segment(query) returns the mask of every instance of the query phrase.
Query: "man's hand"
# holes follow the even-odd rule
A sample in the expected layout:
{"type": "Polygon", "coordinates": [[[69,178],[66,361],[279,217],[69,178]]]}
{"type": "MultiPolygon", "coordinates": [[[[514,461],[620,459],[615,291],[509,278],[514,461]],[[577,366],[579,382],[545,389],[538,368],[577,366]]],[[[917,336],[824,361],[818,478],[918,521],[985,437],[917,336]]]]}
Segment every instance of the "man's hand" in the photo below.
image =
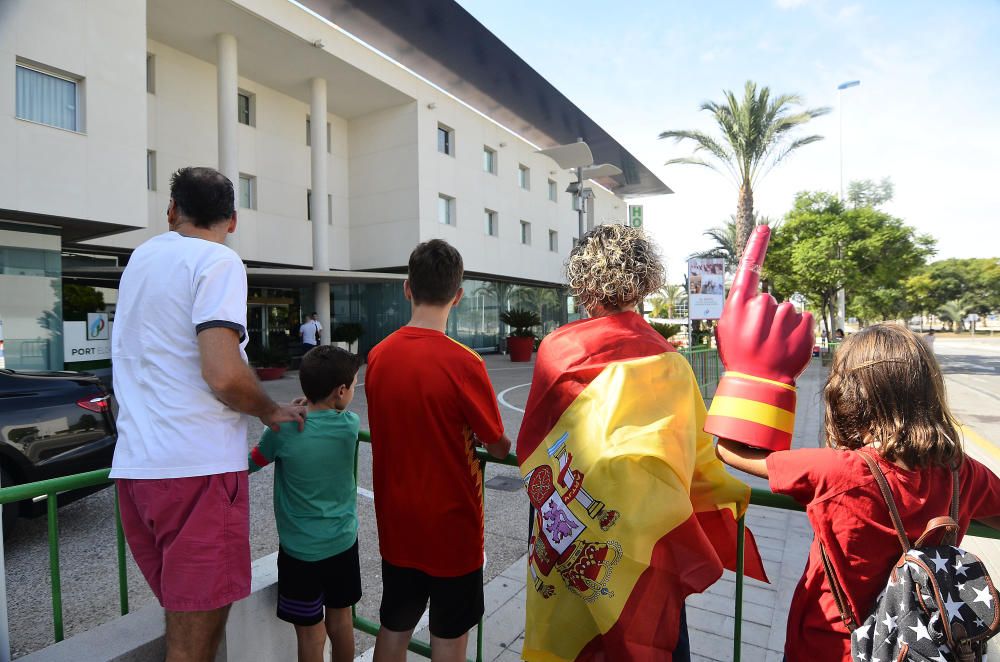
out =
{"type": "Polygon", "coordinates": [[[293,406],[297,406],[304,407],[308,405],[308,400],[305,396],[301,396],[292,400],[290,404],[293,406]]]}
{"type": "Polygon", "coordinates": [[[306,412],[305,407],[292,404],[293,405],[277,405],[270,411],[260,416],[262,423],[273,431],[278,433],[281,423],[288,422],[296,422],[300,433],[304,428],[306,412]]]}
{"type": "Polygon", "coordinates": [[[705,432],[752,446],[774,450],[790,448],[793,429],[796,398],[795,379],[808,365],[814,343],[814,323],[811,313],[798,314],[790,302],[779,304],[768,294],[758,294],[757,290],[771,230],[766,226],[758,226],[749,240],[716,330],[719,352],[726,371],[719,384],[706,421],[705,432]]]}

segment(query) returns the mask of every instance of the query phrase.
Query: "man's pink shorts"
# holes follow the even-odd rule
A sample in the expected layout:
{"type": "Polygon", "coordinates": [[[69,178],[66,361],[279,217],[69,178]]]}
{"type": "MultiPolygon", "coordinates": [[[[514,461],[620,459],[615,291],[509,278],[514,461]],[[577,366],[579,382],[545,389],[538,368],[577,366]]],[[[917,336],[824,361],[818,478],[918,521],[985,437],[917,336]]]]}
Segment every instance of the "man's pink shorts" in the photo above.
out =
{"type": "Polygon", "coordinates": [[[249,595],[251,582],[249,532],[248,473],[244,471],[206,476],[166,479],[117,479],[123,528],[133,557],[163,608],[170,611],[206,611],[220,608],[249,595]]]}

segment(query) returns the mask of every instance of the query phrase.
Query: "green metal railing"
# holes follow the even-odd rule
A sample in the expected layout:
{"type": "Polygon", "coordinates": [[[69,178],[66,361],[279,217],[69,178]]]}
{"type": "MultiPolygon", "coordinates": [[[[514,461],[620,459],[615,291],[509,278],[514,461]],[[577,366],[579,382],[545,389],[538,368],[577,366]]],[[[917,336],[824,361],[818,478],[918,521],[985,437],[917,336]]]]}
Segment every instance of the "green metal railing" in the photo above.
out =
{"type": "Polygon", "coordinates": [[[717,349],[707,346],[696,346],[678,349],[678,352],[686,358],[691,366],[699,386],[702,397],[706,400],[710,399],[718,384],[723,368],[717,349]]]}

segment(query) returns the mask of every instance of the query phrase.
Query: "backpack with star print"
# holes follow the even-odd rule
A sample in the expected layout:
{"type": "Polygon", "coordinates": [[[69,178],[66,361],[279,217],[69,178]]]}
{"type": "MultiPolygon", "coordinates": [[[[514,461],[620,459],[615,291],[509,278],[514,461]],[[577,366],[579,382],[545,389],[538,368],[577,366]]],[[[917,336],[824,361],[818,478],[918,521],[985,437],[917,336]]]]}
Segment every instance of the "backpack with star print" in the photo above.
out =
{"type": "Polygon", "coordinates": [[[860,452],[873,474],[887,504],[903,553],[890,570],[887,584],[867,619],[858,626],[842,587],[822,545],[820,551],[836,603],[851,634],[852,659],[857,662],[978,662],[985,660],[986,641],[1000,631],[1000,606],[997,593],[985,566],[978,557],[955,546],[958,529],[958,470],[952,472],[953,493],[950,516],[931,518],[920,538],[911,546],[884,475],[873,458],[860,452]],[[924,544],[941,529],[944,535],[940,545],[924,544]]]}

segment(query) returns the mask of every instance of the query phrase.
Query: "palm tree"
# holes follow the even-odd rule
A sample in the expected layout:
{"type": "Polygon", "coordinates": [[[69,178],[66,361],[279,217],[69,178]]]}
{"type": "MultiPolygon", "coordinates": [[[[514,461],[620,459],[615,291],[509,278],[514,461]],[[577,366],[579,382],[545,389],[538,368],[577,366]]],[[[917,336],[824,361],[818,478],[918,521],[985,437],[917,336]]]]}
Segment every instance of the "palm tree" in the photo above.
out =
{"type": "Polygon", "coordinates": [[[677,307],[686,298],[686,291],[683,286],[674,284],[668,284],[661,287],[653,301],[654,305],[659,304],[663,309],[666,318],[673,318],[677,307]]]}
{"type": "MultiPolygon", "coordinates": [[[[688,258],[721,258],[725,260],[725,266],[727,274],[734,274],[738,263],[737,254],[737,222],[736,215],[730,215],[730,219],[723,225],[711,228],[702,234],[713,240],[714,244],[710,249],[691,254],[688,258]]],[[[778,226],[767,217],[758,216],[755,212],[753,225],[769,225],[774,229],[778,226]]]]}
{"type": "Polygon", "coordinates": [[[802,97],[790,93],[772,98],[769,87],[759,87],[752,81],[746,81],[742,102],[732,91],[724,90],[725,102],[705,101],[699,108],[711,113],[721,132],[721,139],[698,130],[667,130],[658,135],[660,139],[672,138],[677,142],[685,140],[695,143],[694,155],[668,160],[667,165],[680,163],[704,166],[729,176],[739,189],[736,223],[736,263],[740,257],[753,228],[754,211],[753,188],[761,177],[791,153],[799,148],[822,139],[819,135],[793,137],[792,130],[819,116],[829,113],[831,109],[824,107],[794,111],[791,106],[803,104],[802,97]]]}
{"type": "Polygon", "coordinates": [[[951,325],[951,329],[956,331],[961,332],[963,327],[962,322],[967,312],[967,308],[961,304],[960,300],[952,300],[942,305],[939,310],[938,315],[941,319],[948,320],[951,325]]]}

